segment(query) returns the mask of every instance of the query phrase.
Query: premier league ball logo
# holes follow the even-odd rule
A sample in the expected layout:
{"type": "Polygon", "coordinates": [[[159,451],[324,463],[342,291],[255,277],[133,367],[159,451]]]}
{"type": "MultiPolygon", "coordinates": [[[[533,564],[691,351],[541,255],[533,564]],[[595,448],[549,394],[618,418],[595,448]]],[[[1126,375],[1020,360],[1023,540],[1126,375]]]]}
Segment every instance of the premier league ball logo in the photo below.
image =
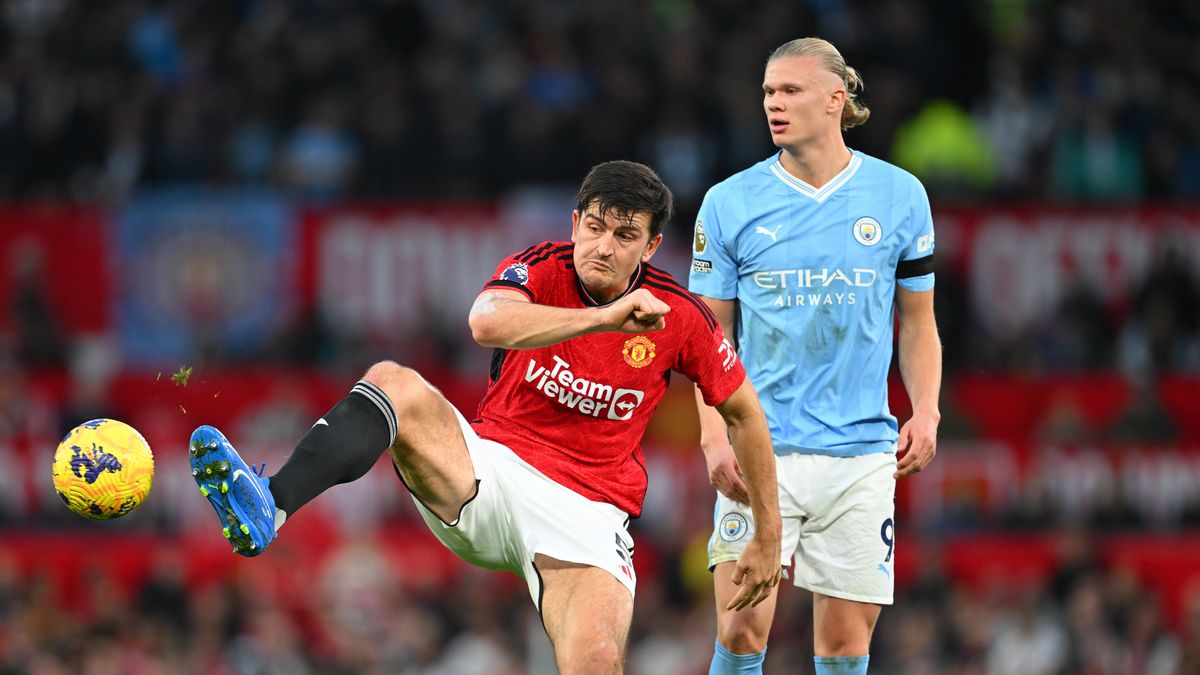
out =
{"type": "Polygon", "coordinates": [[[503,271],[500,278],[503,280],[516,283],[524,286],[528,280],[528,269],[526,264],[522,263],[516,263],[511,265],[503,271]]]}

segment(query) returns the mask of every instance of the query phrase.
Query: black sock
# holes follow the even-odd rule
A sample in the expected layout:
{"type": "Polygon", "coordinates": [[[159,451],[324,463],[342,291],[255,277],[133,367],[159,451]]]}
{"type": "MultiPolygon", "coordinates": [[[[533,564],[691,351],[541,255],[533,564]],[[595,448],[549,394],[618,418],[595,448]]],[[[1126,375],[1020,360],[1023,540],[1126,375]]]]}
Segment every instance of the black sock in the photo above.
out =
{"type": "Polygon", "coordinates": [[[397,431],[396,413],[388,396],[377,387],[361,380],[352,389],[349,395],[330,410],[310,429],[278,472],[270,477],[269,486],[278,508],[290,516],[318,495],[333,486],[355,480],[366,474],[394,441],[397,431]]]}

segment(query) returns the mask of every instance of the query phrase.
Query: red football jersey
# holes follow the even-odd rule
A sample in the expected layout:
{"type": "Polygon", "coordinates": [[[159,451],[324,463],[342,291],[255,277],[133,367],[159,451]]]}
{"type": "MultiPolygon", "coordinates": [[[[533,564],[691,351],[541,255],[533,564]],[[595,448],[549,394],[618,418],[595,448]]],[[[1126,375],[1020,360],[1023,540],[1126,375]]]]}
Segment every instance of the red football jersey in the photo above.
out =
{"type": "MultiPolygon", "coordinates": [[[[671,369],[682,373],[698,385],[707,404],[723,403],[745,380],[744,369],[709,308],[666,273],[647,264],[641,264],[626,294],[643,287],[671,306],[664,329],[638,334],[607,332],[579,336],[548,347],[525,350],[495,350],[487,391],[472,426],[480,436],[502,443],[547,476],[591,500],[611,503],[634,517],[640,515],[647,482],[641,439],[653,412],[666,390],[671,369]]],[[[485,287],[511,289],[524,293],[533,303],[568,308],[596,307],[573,268],[571,242],[545,242],[503,260],[485,287]]]]}

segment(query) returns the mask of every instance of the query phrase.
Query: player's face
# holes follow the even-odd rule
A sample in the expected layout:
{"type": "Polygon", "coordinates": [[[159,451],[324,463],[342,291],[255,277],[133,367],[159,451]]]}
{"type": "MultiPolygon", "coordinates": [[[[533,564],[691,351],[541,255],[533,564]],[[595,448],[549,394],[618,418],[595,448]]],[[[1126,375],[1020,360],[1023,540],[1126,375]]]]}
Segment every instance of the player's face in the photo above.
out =
{"type": "Polygon", "coordinates": [[[641,263],[650,260],[662,239],[661,233],[650,237],[650,216],[645,213],[634,213],[632,219],[611,209],[602,219],[597,206],[591,205],[582,213],[577,210],[573,212],[572,241],[574,245],[574,265],[577,273],[592,297],[598,301],[605,302],[615,298],[627,289],[631,278],[641,263]]]}
{"type": "Polygon", "coordinates": [[[834,131],[840,134],[840,119],[846,93],[840,78],[821,66],[816,57],[782,57],[769,62],[766,68],[763,81],[764,107],[773,142],[780,148],[797,148],[834,131]]]}

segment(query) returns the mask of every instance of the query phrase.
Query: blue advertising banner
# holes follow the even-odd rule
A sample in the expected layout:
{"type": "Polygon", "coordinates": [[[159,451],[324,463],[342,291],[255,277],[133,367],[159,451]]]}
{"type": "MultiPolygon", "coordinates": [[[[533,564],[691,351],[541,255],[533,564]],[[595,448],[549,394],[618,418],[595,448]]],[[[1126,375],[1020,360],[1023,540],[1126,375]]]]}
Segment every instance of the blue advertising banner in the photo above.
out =
{"type": "Polygon", "coordinates": [[[119,294],[115,305],[122,349],[129,363],[170,366],[184,361],[217,360],[228,362],[259,356],[294,303],[294,214],[286,201],[269,194],[222,190],[177,188],[145,194],[126,204],[116,216],[113,280],[119,294]]]}

